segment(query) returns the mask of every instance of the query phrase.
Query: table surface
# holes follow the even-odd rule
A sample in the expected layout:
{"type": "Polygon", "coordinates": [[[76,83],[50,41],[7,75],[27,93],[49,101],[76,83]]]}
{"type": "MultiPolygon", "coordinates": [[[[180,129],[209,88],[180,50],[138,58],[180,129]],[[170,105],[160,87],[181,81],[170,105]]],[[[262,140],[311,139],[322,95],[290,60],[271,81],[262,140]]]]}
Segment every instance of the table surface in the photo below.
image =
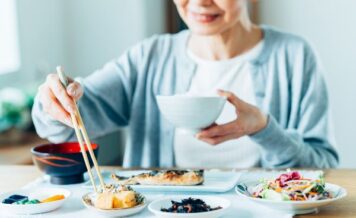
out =
{"type": "MultiPolygon", "coordinates": [[[[346,188],[348,195],[347,197],[328,206],[321,208],[320,209],[318,214],[304,215],[297,217],[322,217],[333,218],[340,217],[345,218],[354,217],[356,218],[356,170],[352,169],[335,169],[331,170],[326,170],[325,175],[327,182],[334,183],[346,188]]],[[[5,166],[0,166],[0,192],[13,191],[20,188],[25,185],[42,175],[42,173],[34,166],[7,165],[5,166]]],[[[102,167],[102,169],[111,170],[114,168],[112,167],[102,167]]]]}

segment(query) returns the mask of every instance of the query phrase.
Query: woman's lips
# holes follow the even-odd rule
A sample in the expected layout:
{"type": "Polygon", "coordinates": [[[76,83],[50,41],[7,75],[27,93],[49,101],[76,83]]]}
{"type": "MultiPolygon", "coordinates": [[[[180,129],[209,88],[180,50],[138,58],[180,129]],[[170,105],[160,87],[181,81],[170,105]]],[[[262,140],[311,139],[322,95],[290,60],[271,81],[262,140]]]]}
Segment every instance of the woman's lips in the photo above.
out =
{"type": "Polygon", "coordinates": [[[189,12],[189,13],[194,20],[198,22],[205,23],[209,23],[214,21],[221,15],[217,14],[204,14],[192,12],[189,12]]]}

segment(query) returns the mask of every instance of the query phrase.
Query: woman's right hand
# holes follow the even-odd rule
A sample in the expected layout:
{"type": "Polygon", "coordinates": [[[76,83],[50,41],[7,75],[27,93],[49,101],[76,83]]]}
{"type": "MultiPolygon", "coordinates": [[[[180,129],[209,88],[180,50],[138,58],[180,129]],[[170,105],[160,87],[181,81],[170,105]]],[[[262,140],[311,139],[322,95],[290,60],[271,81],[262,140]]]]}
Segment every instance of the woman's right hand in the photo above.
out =
{"type": "Polygon", "coordinates": [[[75,110],[75,104],[73,100],[77,101],[83,94],[83,90],[80,84],[72,79],[68,78],[69,84],[66,90],[61,83],[57,74],[49,74],[46,79],[46,80],[39,88],[39,99],[42,105],[44,111],[50,115],[53,118],[71,127],[72,127],[70,113],[73,113],[75,110]]]}

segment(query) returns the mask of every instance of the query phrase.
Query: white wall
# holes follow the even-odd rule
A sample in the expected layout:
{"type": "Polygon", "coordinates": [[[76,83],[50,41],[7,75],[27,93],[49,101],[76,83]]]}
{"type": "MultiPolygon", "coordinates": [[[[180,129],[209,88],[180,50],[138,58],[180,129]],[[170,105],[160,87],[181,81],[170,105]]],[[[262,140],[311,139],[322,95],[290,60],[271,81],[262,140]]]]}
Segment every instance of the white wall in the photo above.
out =
{"type": "Polygon", "coordinates": [[[355,138],[356,134],[356,58],[356,30],[355,26],[356,18],[356,1],[352,0],[260,0],[260,19],[261,23],[274,25],[283,29],[306,37],[314,46],[318,52],[321,58],[325,68],[325,76],[328,84],[332,107],[334,124],[337,138],[338,146],[341,156],[341,167],[356,167],[356,142],[355,138]]]}
{"type": "Polygon", "coordinates": [[[17,9],[15,0],[2,0],[2,4],[0,8],[0,31],[1,35],[0,42],[0,74],[8,73],[10,72],[17,71],[20,65],[19,49],[18,40],[17,9]]]}
{"type": "Polygon", "coordinates": [[[141,40],[155,33],[162,33],[165,29],[165,0],[82,0],[17,0],[19,31],[20,53],[22,63],[19,71],[5,75],[0,75],[0,88],[8,85],[26,88],[35,88],[44,78],[46,73],[54,71],[56,65],[60,64],[64,65],[67,72],[74,76],[84,76],[99,68],[106,62],[118,56],[127,48],[141,40]]]}
{"type": "Polygon", "coordinates": [[[13,86],[28,87],[32,86],[33,81],[40,68],[48,69],[48,66],[55,66],[55,63],[63,61],[64,52],[63,43],[63,29],[61,16],[62,12],[62,4],[60,0],[43,0],[31,1],[27,0],[25,1],[17,1],[18,26],[21,65],[19,71],[0,76],[0,88],[4,86],[13,86]]]}
{"type": "Polygon", "coordinates": [[[107,0],[103,1],[93,0],[66,0],[65,5],[64,18],[65,22],[66,42],[66,68],[74,75],[85,75],[90,73],[101,66],[106,62],[120,55],[126,49],[141,40],[155,33],[162,33],[165,29],[165,20],[160,17],[164,15],[163,4],[162,0],[150,0],[149,2],[145,0],[107,0]],[[149,10],[152,10],[152,14],[155,14],[159,16],[152,16],[149,10]]]}

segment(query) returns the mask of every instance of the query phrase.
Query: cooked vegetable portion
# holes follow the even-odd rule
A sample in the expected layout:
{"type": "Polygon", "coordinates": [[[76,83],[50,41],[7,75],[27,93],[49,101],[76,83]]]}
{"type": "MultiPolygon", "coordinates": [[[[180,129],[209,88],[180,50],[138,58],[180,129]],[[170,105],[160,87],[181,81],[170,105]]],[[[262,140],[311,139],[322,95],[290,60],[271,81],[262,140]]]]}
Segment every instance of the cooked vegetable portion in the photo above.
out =
{"type": "Polygon", "coordinates": [[[200,199],[188,198],[189,199],[184,199],[180,202],[175,201],[171,201],[172,205],[171,207],[167,208],[161,208],[162,213],[163,212],[180,213],[193,213],[206,212],[221,209],[223,208],[219,206],[213,208],[205,203],[204,201],[200,199]]]}

